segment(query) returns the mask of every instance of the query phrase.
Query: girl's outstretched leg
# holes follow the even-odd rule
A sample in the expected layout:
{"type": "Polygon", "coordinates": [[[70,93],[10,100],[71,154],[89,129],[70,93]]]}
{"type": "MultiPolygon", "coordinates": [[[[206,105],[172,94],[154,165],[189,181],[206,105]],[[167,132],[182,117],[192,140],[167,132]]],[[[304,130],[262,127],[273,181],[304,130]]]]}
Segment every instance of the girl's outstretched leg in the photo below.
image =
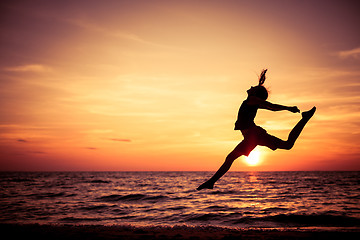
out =
{"type": "Polygon", "coordinates": [[[250,144],[245,141],[242,141],[242,142],[238,144],[232,152],[226,157],[225,161],[215,174],[207,181],[199,186],[196,190],[209,189],[213,189],[215,182],[219,179],[229,170],[231,166],[234,161],[235,160],[242,155],[247,155],[256,147],[254,146],[250,146],[250,144]]]}
{"type": "Polygon", "coordinates": [[[316,107],[314,107],[310,110],[302,113],[302,118],[296,125],[292,130],[289,135],[288,140],[283,142],[279,147],[279,148],[288,150],[292,148],[294,146],[295,142],[299,136],[305,126],[310,119],[314,114],[316,110],[316,107]]]}

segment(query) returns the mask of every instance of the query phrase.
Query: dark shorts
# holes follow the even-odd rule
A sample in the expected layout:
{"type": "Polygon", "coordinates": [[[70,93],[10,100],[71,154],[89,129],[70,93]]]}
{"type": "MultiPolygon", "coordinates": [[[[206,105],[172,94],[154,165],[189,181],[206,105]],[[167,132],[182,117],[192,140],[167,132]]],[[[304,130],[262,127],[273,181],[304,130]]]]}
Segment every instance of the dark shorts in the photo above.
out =
{"type": "Polygon", "coordinates": [[[265,146],[273,150],[276,150],[279,146],[283,140],[280,139],[267,133],[267,131],[259,126],[255,126],[242,132],[244,137],[244,140],[237,146],[243,151],[244,151],[245,155],[248,155],[257,145],[264,146],[265,146]]]}

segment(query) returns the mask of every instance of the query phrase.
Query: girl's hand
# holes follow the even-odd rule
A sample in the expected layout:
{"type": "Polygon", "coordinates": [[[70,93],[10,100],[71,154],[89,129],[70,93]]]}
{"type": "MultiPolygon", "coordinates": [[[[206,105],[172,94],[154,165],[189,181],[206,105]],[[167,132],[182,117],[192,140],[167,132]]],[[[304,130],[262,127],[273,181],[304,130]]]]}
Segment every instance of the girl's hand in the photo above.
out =
{"type": "Polygon", "coordinates": [[[295,113],[297,113],[301,111],[297,108],[299,107],[294,106],[293,107],[289,107],[289,111],[295,113]]]}

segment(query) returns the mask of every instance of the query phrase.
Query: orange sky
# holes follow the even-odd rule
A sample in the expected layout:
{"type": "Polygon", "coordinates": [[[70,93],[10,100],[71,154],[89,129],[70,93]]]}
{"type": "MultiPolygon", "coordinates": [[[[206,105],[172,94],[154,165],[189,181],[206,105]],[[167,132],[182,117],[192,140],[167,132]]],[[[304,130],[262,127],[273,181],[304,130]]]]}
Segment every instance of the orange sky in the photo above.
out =
{"type": "MultiPolygon", "coordinates": [[[[265,84],[271,91],[269,101],[286,105],[296,105],[302,110],[307,110],[316,105],[318,110],[291,151],[279,150],[274,152],[259,146],[260,164],[248,167],[243,157],[235,162],[231,170],[360,170],[360,133],[359,129],[360,105],[360,35],[357,24],[360,20],[358,12],[359,4],[354,1],[93,1],[78,1],[10,1],[1,4],[0,75],[0,170],[197,170],[215,171],[222,163],[225,157],[242,139],[241,134],[233,129],[239,106],[246,97],[246,90],[257,83],[258,75],[263,68],[268,68],[268,78],[265,84]]],[[[271,134],[286,139],[289,132],[300,118],[300,114],[260,110],[255,120],[271,134]]]]}

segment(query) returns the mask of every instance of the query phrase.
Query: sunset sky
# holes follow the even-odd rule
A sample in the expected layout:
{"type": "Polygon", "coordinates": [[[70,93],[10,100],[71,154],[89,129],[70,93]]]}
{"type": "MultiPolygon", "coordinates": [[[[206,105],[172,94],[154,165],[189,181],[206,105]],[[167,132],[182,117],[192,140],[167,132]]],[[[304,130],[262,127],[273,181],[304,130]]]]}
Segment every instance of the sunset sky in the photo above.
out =
{"type": "MultiPolygon", "coordinates": [[[[113,171],[150,170],[180,170],[215,171],[223,162],[225,157],[242,139],[241,132],[233,130],[239,106],[246,97],[246,90],[257,83],[258,76],[263,68],[269,68],[265,85],[270,91],[269,101],[290,106],[297,105],[303,112],[317,105],[317,112],[306,127],[293,149],[272,151],[263,147],[257,147],[260,159],[258,164],[250,166],[242,156],[233,164],[232,171],[335,170],[360,170],[360,47],[359,14],[360,4],[356,1],[234,1],[75,1],[7,1],[0,3],[0,170],[80,170],[113,171]]],[[[273,135],[286,139],[290,131],[302,115],[288,112],[271,112],[261,109],[254,121],[273,135]]]]}

